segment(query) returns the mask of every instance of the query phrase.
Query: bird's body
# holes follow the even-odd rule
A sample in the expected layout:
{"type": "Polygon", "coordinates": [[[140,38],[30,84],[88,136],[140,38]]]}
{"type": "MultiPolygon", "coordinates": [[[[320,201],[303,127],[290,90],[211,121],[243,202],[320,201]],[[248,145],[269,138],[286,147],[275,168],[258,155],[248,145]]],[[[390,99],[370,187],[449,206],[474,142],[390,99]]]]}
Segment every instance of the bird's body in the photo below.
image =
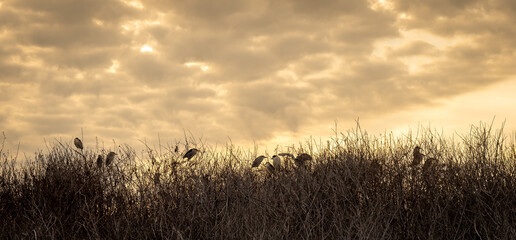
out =
{"type": "Polygon", "coordinates": [[[193,149],[188,150],[183,157],[183,159],[186,158],[189,160],[195,156],[199,151],[199,150],[195,148],[191,148],[193,149]]]}
{"type": "Polygon", "coordinates": [[[309,154],[305,153],[302,153],[298,155],[294,160],[296,165],[298,166],[302,166],[304,165],[306,161],[308,161],[312,160],[312,158],[309,154]]]}
{"type": "Polygon", "coordinates": [[[277,155],[275,155],[272,157],[273,161],[273,165],[275,169],[275,170],[279,171],[281,167],[281,158],[277,155]]]}
{"type": "Polygon", "coordinates": [[[77,137],[74,139],[74,143],[75,147],[77,147],[79,149],[83,150],[83,146],[82,141],[78,138],[77,137]]]}
{"type": "Polygon", "coordinates": [[[265,163],[267,170],[271,173],[275,171],[275,169],[273,165],[272,165],[268,162],[265,163]]]}
{"type": "Polygon", "coordinates": [[[111,163],[114,159],[117,154],[113,152],[111,152],[107,155],[106,159],[105,164],[106,162],[106,166],[110,165],[111,163]]]}
{"type": "Polygon", "coordinates": [[[412,166],[415,166],[420,164],[423,159],[424,155],[425,156],[422,152],[421,154],[421,148],[418,146],[416,146],[413,151],[413,157],[412,166]]]}
{"type": "Polygon", "coordinates": [[[252,168],[257,167],[260,165],[264,158],[265,159],[266,157],[262,155],[258,157],[253,161],[252,166],[252,168]]]}
{"type": "Polygon", "coordinates": [[[102,155],[98,155],[97,159],[96,164],[98,168],[102,167],[103,158],[102,155]]]}

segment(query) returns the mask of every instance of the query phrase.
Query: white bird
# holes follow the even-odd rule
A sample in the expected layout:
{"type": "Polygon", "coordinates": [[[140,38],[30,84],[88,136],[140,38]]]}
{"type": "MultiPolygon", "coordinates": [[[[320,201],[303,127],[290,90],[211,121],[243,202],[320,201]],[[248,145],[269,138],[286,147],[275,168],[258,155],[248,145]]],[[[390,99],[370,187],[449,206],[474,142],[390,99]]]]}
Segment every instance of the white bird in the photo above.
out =
{"type": "Polygon", "coordinates": [[[275,170],[279,171],[281,167],[281,158],[277,155],[275,155],[272,157],[273,161],[273,165],[275,169],[275,170]]]}
{"type": "Polygon", "coordinates": [[[261,163],[266,157],[262,155],[258,157],[253,161],[252,166],[252,168],[257,167],[261,164],[261,163]]]}
{"type": "Polygon", "coordinates": [[[106,164],[107,167],[114,159],[117,154],[113,152],[111,152],[107,155],[106,160],[105,162],[106,164]]]}
{"type": "Polygon", "coordinates": [[[74,145],[79,149],[83,150],[83,146],[82,141],[78,138],[76,137],[74,140],[74,145]]]}
{"type": "Polygon", "coordinates": [[[422,152],[421,154],[421,148],[418,146],[416,146],[413,151],[413,157],[412,166],[414,166],[420,164],[423,159],[424,155],[425,156],[422,152]]]}
{"type": "Polygon", "coordinates": [[[195,156],[199,151],[199,150],[195,148],[191,148],[193,149],[188,150],[183,157],[183,159],[186,158],[189,160],[195,156]]]}

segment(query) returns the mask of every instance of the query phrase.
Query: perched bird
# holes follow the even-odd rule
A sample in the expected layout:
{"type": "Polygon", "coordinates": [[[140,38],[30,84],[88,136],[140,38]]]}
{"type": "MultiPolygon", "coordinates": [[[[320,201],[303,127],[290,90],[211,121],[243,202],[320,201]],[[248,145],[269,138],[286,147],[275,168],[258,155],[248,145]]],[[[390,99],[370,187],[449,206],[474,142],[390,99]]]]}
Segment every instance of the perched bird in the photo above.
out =
{"type": "Polygon", "coordinates": [[[177,145],[176,144],[174,151],[176,153],[178,153],[179,149],[177,145]]]}
{"type": "Polygon", "coordinates": [[[106,160],[105,162],[106,164],[107,167],[114,159],[117,154],[113,152],[111,152],[107,155],[106,160]]]}
{"type": "Polygon", "coordinates": [[[273,161],[273,165],[275,169],[279,171],[281,167],[281,158],[277,155],[275,155],[272,157],[273,161]]]}
{"type": "Polygon", "coordinates": [[[102,167],[103,158],[102,155],[98,155],[96,163],[98,168],[102,167]]]}
{"type": "Polygon", "coordinates": [[[412,166],[416,166],[416,165],[420,164],[423,159],[424,155],[425,156],[422,152],[421,154],[421,148],[418,146],[416,146],[413,151],[413,157],[412,166]]]}
{"type": "Polygon", "coordinates": [[[258,157],[253,161],[252,166],[252,168],[257,167],[261,164],[261,163],[266,157],[262,155],[258,157]]]}
{"type": "Polygon", "coordinates": [[[266,166],[268,171],[272,173],[273,171],[274,173],[275,169],[273,165],[272,165],[268,162],[265,163],[266,166]]]}
{"type": "Polygon", "coordinates": [[[193,149],[188,150],[183,157],[183,159],[186,158],[189,160],[195,156],[199,151],[199,150],[195,148],[191,148],[193,149]]]}
{"type": "Polygon", "coordinates": [[[306,161],[308,161],[312,160],[312,158],[309,154],[305,153],[302,153],[300,154],[294,159],[295,163],[297,166],[301,166],[305,164],[306,161]]]}
{"type": "Polygon", "coordinates": [[[289,153],[280,153],[277,155],[284,157],[289,157],[293,159],[295,158],[294,155],[293,155],[289,153]]]}
{"type": "Polygon", "coordinates": [[[77,147],[79,149],[83,150],[83,146],[82,141],[78,138],[77,137],[74,139],[74,143],[75,147],[77,147]]]}

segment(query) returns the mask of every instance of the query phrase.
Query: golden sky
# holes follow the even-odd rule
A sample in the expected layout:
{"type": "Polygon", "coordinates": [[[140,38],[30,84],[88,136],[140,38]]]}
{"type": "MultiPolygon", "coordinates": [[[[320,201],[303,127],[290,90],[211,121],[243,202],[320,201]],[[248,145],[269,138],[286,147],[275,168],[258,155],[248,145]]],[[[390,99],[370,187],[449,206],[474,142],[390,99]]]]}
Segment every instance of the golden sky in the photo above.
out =
{"type": "Polygon", "coordinates": [[[83,131],[85,146],[93,146],[97,140],[111,147],[113,142],[141,145],[139,140],[156,141],[159,133],[161,141],[172,143],[182,138],[184,129],[212,144],[224,144],[230,139],[235,144],[244,146],[255,143],[264,146],[302,140],[308,136],[330,137],[336,120],[341,131],[351,128],[358,117],[363,128],[371,132],[402,131],[424,125],[451,132],[467,130],[470,125],[496,117],[498,124],[506,119],[506,131],[516,130],[516,26],[516,1],[512,0],[341,0],[213,0],[143,1],[117,0],[0,0],[0,131],[5,132],[7,144],[28,152],[44,148],[44,140],[60,139],[69,143],[83,131]]]}

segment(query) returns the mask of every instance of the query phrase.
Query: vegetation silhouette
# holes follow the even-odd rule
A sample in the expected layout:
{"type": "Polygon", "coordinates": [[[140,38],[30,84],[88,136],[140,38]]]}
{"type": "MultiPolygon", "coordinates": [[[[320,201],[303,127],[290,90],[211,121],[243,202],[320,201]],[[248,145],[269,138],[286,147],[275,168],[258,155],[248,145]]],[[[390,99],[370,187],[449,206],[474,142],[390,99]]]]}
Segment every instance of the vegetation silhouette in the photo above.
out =
{"type": "Polygon", "coordinates": [[[274,166],[268,162],[259,166],[265,157],[258,157],[259,153],[244,150],[231,145],[218,151],[191,138],[184,147],[193,146],[201,152],[193,161],[184,161],[185,154],[175,147],[163,151],[149,148],[144,156],[139,156],[133,148],[122,145],[108,154],[105,160],[109,168],[102,168],[103,157],[92,147],[84,145],[84,156],[78,156],[72,146],[59,143],[36,155],[21,167],[16,167],[17,159],[4,149],[0,149],[0,239],[36,238],[97,239],[101,238],[146,239],[325,239],[510,239],[516,236],[516,146],[513,139],[503,135],[502,130],[494,130],[491,125],[472,126],[469,135],[461,135],[460,142],[445,138],[430,129],[418,130],[415,136],[410,132],[407,136],[396,137],[391,134],[371,136],[359,127],[336,135],[325,143],[316,143],[310,140],[275,154],[284,157],[280,171],[274,171],[274,166]],[[428,156],[423,165],[413,165],[416,145],[428,156]]]}

